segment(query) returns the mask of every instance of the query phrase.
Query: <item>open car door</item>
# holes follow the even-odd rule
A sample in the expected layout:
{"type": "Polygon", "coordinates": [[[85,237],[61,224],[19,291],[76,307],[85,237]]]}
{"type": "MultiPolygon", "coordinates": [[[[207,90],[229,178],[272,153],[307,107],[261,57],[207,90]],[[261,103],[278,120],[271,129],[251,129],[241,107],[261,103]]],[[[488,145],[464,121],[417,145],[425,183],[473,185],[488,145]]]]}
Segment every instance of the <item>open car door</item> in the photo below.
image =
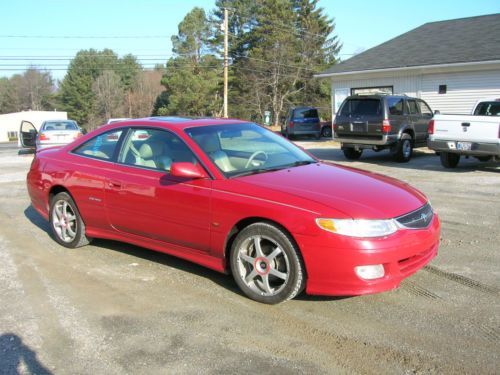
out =
{"type": "Polygon", "coordinates": [[[35,149],[36,147],[36,140],[38,132],[37,131],[35,127],[31,122],[23,120],[21,123],[20,130],[19,135],[20,133],[20,140],[22,147],[35,149]]]}

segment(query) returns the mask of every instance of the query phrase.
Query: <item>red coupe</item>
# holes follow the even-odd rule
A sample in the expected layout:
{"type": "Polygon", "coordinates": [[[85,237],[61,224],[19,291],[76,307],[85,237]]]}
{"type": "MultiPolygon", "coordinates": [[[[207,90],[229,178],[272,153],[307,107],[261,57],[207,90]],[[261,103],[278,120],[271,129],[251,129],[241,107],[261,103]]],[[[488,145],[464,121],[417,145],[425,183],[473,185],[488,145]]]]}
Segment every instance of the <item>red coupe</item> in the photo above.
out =
{"type": "Polygon", "coordinates": [[[246,295],[257,301],[272,304],[291,299],[303,290],[315,295],[358,295],[395,289],[403,279],[423,267],[437,254],[440,230],[439,220],[425,196],[405,183],[388,177],[320,161],[280,136],[255,124],[237,120],[156,117],[122,122],[104,126],[63,147],[45,149],[36,154],[27,177],[28,188],[33,207],[49,221],[55,240],[65,247],[73,248],[88,244],[92,238],[104,238],[123,241],[181,257],[221,272],[232,273],[237,284],[246,295]]]}

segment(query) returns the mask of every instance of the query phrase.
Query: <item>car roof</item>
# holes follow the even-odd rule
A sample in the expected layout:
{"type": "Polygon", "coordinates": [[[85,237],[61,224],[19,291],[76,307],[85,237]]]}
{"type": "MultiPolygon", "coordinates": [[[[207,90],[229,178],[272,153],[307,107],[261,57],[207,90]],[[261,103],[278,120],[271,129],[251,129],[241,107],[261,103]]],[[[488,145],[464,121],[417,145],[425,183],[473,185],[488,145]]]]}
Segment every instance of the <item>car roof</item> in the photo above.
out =
{"type": "Polygon", "coordinates": [[[392,98],[396,98],[415,99],[419,99],[419,98],[398,94],[367,94],[369,95],[360,94],[362,95],[356,94],[348,97],[347,99],[375,99],[392,98]]]}
{"type": "Polygon", "coordinates": [[[184,129],[194,127],[209,126],[229,124],[236,124],[249,123],[252,121],[246,121],[235,119],[209,118],[184,117],[168,116],[160,116],[156,117],[151,117],[127,120],[105,125],[100,128],[111,128],[136,125],[149,126],[157,126],[161,127],[167,125],[180,129],[184,129]]]}

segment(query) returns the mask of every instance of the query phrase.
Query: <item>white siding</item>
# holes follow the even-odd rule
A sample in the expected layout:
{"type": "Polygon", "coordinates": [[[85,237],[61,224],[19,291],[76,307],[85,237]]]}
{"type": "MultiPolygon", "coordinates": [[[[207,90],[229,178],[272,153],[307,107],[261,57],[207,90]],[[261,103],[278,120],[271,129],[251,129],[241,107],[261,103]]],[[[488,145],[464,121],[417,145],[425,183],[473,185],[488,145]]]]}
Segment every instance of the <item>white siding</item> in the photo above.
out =
{"type": "MultiPolygon", "coordinates": [[[[395,94],[405,94],[409,96],[419,97],[427,101],[433,110],[439,110],[443,113],[468,114],[477,100],[489,96],[500,96],[500,69],[495,70],[432,73],[426,71],[402,73],[395,72],[390,75],[386,73],[383,77],[381,73],[373,72],[373,78],[365,74],[357,79],[355,74],[351,76],[333,77],[331,87],[333,96],[336,88],[354,88],[388,86],[393,86],[395,94]],[[438,93],[439,85],[447,85],[447,94],[438,93]]],[[[335,102],[331,106],[335,109],[335,102]]]]}
{"type": "Polygon", "coordinates": [[[421,98],[427,101],[433,110],[439,110],[444,113],[468,114],[478,99],[490,96],[500,96],[500,69],[492,71],[453,73],[430,74],[422,76],[421,91],[421,98]],[[447,90],[446,94],[439,94],[438,89],[439,85],[447,85],[447,90]]]}
{"type": "MultiPolygon", "coordinates": [[[[417,96],[418,90],[418,77],[414,75],[407,75],[402,74],[394,76],[379,78],[353,79],[342,79],[334,78],[332,81],[332,94],[334,94],[334,90],[340,88],[350,88],[348,89],[357,88],[372,87],[393,86],[393,90],[394,94],[405,94],[411,96],[417,96]]],[[[335,103],[333,103],[333,108],[335,108],[335,103]]]]}

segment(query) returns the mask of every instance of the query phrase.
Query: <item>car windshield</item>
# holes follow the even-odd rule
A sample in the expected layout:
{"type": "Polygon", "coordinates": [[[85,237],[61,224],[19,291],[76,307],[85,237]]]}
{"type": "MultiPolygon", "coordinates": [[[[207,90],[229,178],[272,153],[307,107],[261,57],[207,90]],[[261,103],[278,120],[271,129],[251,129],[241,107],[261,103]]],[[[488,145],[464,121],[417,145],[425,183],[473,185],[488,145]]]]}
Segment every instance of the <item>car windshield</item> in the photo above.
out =
{"type": "Polygon", "coordinates": [[[73,121],[49,121],[45,123],[43,127],[43,131],[47,131],[54,130],[58,131],[65,130],[78,130],[77,124],[73,121]]]}
{"type": "Polygon", "coordinates": [[[197,127],[186,129],[186,133],[191,137],[226,177],[233,177],[266,172],[307,164],[315,163],[316,160],[300,149],[280,136],[253,123],[244,123],[242,124],[231,124],[197,127]]]}

